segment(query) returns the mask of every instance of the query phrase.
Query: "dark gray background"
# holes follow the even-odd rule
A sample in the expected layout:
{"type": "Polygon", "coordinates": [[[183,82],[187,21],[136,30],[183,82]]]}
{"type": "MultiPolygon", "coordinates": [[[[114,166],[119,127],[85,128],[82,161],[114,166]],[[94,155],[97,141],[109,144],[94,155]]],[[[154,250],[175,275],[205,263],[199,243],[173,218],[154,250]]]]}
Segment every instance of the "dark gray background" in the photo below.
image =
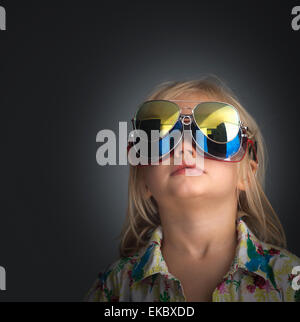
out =
{"type": "Polygon", "coordinates": [[[128,166],[100,167],[96,162],[96,133],[102,129],[118,130],[118,121],[129,121],[137,106],[155,85],[166,80],[186,80],[196,78],[206,73],[212,73],[223,79],[233,90],[261,127],[267,143],[270,162],[267,174],[266,194],[279,215],[287,234],[288,249],[300,256],[299,217],[299,127],[298,123],[300,59],[300,33],[291,29],[291,10],[298,2],[251,1],[247,2],[215,1],[83,1],[79,3],[72,1],[0,1],[7,11],[7,32],[0,32],[0,54],[1,160],[2,205],[0,227],[0,264],[7,270],[7,291],[0,293],[0,300],[33,301],[81,301],[101,268],[117,258],[118,236],[124,219],[127,203],[128,166]]]}

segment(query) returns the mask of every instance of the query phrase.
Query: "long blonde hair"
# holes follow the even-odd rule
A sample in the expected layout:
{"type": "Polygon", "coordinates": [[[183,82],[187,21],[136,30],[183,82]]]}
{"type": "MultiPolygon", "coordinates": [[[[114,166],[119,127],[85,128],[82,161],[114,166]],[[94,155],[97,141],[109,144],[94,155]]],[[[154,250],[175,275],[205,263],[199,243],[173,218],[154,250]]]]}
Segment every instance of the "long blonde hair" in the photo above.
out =
{"type": "MultiPolygon", "coordinates": [[[[250,159],[251,158],[247,152],[244,158],[239,164],[239,176],[250,178],[245,181],[245,191],[237,190],[238,211],[242,211],[245,216],[243,219],[249,227],[252,232],[262,241],[280,247],[286,248],[286,238],[283,228],[275,211],[271,205],[264,191],[265,184],[266,156],[266,148],[262,134],[257,124],[253,118],[245,109],[233,93],[219,78],[211,74],[196,80],[184,81],[167,81],[157,85],[154,89],[148,96],[146,100],[155,99],[175,99],[175,97],[183,93],[192,92],[203,93],[212,97],[228,103],[236,107],[239,112],[241,120],[247,125],[251,133],[250,137],[257,145],[257,157],[259,164],[255,175],[251,170],[250,159]]],[[[135,253],[148,242],[150,234],[157,226],[161,224],[158,209],[158,205],[153,197],[145,199],[145,185],[142,179],[141,168],[129,165],[128,198],[127,214],[119,237],[121,240],[119,246],[119,252],[121,257],[128,257],[135,253]]]]}

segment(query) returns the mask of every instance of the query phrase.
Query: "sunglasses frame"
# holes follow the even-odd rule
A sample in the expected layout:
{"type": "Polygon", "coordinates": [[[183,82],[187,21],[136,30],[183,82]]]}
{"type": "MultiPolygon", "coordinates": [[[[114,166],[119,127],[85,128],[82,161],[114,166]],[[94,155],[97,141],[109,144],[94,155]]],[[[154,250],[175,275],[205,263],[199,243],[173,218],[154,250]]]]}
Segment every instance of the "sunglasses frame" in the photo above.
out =
{"type": "MultiPolygon", "coordinates": [[[[227,161],[224,159],[213,156],[207,155],[208,153],[204,151],[203,152],[206,158],[212,159],[217,161],[232,162],[241,162],[244,158],[248,149],[248,144],[251,143],[255,158],[255,161],[258,165],[258,160],[256,152],[257,148],[257,144],[252,141],[248,136],[248,132],[249,128],[241,121],[239,113],[235,106],[225,102],[219,101],[206,101],[184,100],[175,100],[156,99],[145,101],[140,104],[131,120],[133,126],[133,130],[138,130],[136,127],[136,116],[140,109],[145,103],[149,102],[162,101],[170,103],[174,103],[177,108],[179,112],[179,116],[173,126],[164,136],[159,138],[159,140],[163,139],[166,136],[173,130],[179,120],[183,125],[183,130],[188,126],[190,131],[192,132],[191,126],[193,122],[207,139],[218,144],[226,144],[234,139],[234,138],[229,141],[225,142],[218,142],[210,138],[201,131],[195,120],[194,112],[197,107],[203,103],[220,103],[228,105],[233,108],[236,112],[238,117],[238,121],[239,131],[241,131],[241,141],[245,137],[247,138],[245,151],[243,157],[239,160],[233,160],[227,161]],[[185,114],[181,113],[181,109],[176,102],[188,102],[199,103],[192,108],[191,114],[185,114]],[[189,123],[185,123],[184,119],[189,118],[189,123]]],[[[170,155],[177,145],[181,142],[183,134],[183,131],[182,131],[180,138],[170,151],[159,158],[160,161],[166,156],[170,155]]],[[[130,147],[134,145],[133,142],[128,142],[127,151],[128,153],[130,147]]],[[[193,136],[191,135],[193,140],[197,147],[201,150],[193,136]]],[[[236,153],[237,155],[242,147],[241,143],[239,150],[236,153]]],[[[146,166],[144,165],[138,165],[141,166],[146,166]]],[[[250,155],[250,148],[249,153],[250,155]]]]}

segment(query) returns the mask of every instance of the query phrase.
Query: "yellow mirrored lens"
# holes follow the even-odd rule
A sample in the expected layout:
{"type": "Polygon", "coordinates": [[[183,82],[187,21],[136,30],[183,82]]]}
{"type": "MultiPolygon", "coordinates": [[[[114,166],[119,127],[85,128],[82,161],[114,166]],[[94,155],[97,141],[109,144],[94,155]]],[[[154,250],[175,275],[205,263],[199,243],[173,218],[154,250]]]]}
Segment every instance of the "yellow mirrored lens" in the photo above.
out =
{"type": "Polygon", "coordinates": [[[153,130],[160,130],[160,137],[164,137],[173,127],[178,119],[180,113],[179,109],[175,103],[165,101],[161,100],[156,100],[154,101],[149,101],[144,103],[139,109],[136,115],[135,120],[137,129],[141,129],[146,131],[153,130]]]}
{"type": "Polygon", "coordinates": [[[205,136],[206,136],[210,139],[219,143],[228,142],[235,138],[237,136],[239,129],[239,117],[236,109],[232,106],[225,103],[217,102],[206,102],[200,104],[195,108],[194,113],[195,122],[205,136]]]}

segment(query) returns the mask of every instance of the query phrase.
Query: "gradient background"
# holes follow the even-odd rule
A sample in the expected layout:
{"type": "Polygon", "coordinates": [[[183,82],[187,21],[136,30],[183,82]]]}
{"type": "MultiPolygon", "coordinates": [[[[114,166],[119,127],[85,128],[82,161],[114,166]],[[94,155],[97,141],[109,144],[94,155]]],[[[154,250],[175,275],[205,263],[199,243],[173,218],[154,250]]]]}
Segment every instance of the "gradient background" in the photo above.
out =
{"type": "Polygon", "coordinates": [[[279,216],[286,231],[289,250],[300,256],[299,175],[299,138],[298,111],[300,103],[299,88],[300,62],[300,33],[291,29],[291,10],[300,1],[253,1],[238,3],[227,1],[98,1],[28,1],[18,2],[11,0],[0,2],[7,10],[7,32],[0,31],[1,174],[2,192],[0,231],[0,264],[7,270],[7,291],[0,293],[0,301],[81,301],[95,279],[99,270],[116,259],[118,255],[118,236],[124,219],[127,205],[127,192],[128,166],[99,166],[96,162],[96,133],[104,128],[118,131],[118,121],[129,121],[137,106],[158,83],[169,80],[186,80],[199,77],[206,73],[213,73],[223,79],[258,122],[267,143],[270,162],[267,174],[266,193],[279,216]]]}

